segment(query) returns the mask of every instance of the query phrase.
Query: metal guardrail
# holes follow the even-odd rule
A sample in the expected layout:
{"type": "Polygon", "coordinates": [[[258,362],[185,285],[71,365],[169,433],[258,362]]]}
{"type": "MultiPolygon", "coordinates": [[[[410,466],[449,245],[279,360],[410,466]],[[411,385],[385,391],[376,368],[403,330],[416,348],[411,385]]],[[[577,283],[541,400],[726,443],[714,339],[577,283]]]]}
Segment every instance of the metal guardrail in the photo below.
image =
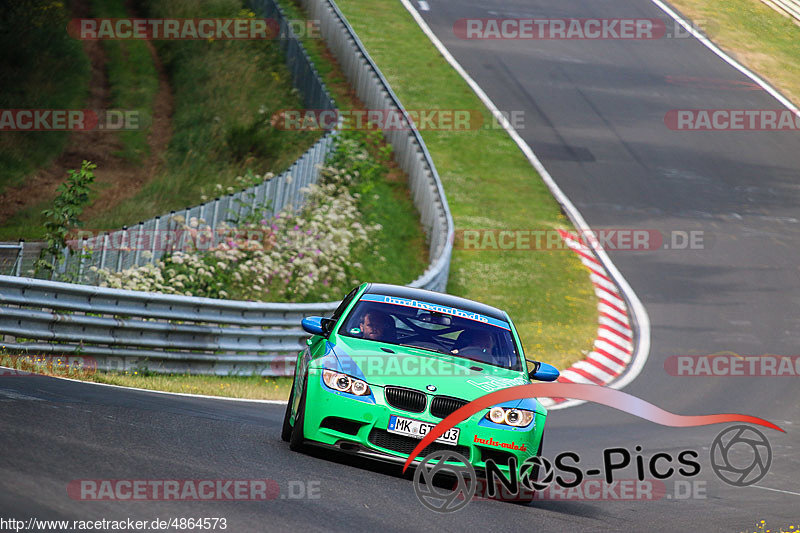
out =
{"type": "MultiPolygon", "coordinates": [[[[4,348],[35,353],[81,354],[95,359],[100,370],[130,370],[144,367],[157,372],[186,372],[206,374],[239,374],[288,375],[306,334],[298,327],[303,316],[329,314],[338,303],[285,304],[230,301],[131,291],[0,275],[0,339],[4,348]]],[[[305,5],[312,18],[320,18],[323,34],[363,103],[371,108],[402,110],[408,129],[384,132],[399,165],[408,174],[411,193],[430,242],[430,266],[411,286],[443,292],[446,287],[453,244],[454,228],[442,185],[425,144],[400,103],[335,4],[328,0],[305,0],[305,5]]],[[[259,198],[276,198],[285,203],[272,205],[274,211],[289,201],[297,203],[301,182],[274,179],[247,192],[259,198]]],[[[144,260],[141,249],[117,253],[107,250],[91,257],[100,265],[127,268],[144,260]]],[[[331,142],[327,135],[285,174],[308,176],[327,149],[322,143],[331,142]]],[[[194,216],[213,222],[233,204],[224,198],[181,212],[187,219],[194,216]]],[[[166,217],[160,217],[123,231],[119,238],[131,238],[138,232],[167,227],[166,217]]],[[[273,5],[273,17],[282,20],[282,32],[286,18],[271,0],[256,0],[256,6],[273,5]]],[[[317,73],[297,63],[292,68],[297,80],[317,73]]],[[[320,99],[312,92],[305,104],[312,108],[320,99]]],[[[303,48],[297,39],[289,38],[285,46],[303,48]]],[[[76,264],[84,274],[93,263],[76,264]]],[[[309,60],[304,51],[294,55],[309,60]]]]}
{"type": "Polygon", "coordinates": [[[794,18],[800,24],[800,0],[762,0],[768,5],[794,18]]]}
{"type": "Polygon", "coordinates": [[[145,368],[158,372],[196,373],[226,375],[233,374],[286,375],[291,373],[299,349],[307,335],[300,327],[301,318],[310,314],[329,314],[338,304],[283,304],[231,301],[120,290],[10,276],[0,276],[0,332],[4,348],[35,353],[79,354],[94,358],[99,369],[121,371],[145,368]]]}
{"type": "Polygon", "coordinates": [[[21,240],[17,243],[0,243],[0,273],[7,273],[12,275],[21,276],[24,248],[24,241],[21,240]]]}

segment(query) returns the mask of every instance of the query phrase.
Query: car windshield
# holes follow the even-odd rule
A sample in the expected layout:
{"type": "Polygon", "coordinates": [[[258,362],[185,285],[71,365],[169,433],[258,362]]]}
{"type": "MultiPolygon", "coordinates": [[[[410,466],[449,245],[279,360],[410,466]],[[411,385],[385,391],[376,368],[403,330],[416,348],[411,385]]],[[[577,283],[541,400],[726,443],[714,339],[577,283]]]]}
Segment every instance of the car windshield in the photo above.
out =
{"type": "Polygon", "coordinates": [[[420,348],[513,370],[521,370],[520,359],[507,322],[468,311],[418,301],[371,294],[367,294],[354,306],[338,334],[350,337],[368,339],[403,346],[420,348]]]}

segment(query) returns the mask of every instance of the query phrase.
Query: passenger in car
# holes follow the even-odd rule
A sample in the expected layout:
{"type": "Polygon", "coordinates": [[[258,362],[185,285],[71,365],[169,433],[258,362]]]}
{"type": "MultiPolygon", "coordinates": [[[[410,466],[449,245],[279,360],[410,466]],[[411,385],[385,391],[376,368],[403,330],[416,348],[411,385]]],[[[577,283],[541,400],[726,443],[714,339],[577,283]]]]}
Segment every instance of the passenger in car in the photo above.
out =
{"type": "Polygon", "coordinates": [[[364,314],[359,325],[364,339],[376,340],[386,342],[396,342],[396,328],[394,319],[389,315],[374,309],[370,309],[364,314]]]}
{"type": "Polygon", "coordinates": [[[467,329],[462,332],[457,339],[453,349],[450,353],[468,356],[482,356],[484,360],[489,361],[493,351],[494,343],[492,335],[488,331],[467,329]]]}

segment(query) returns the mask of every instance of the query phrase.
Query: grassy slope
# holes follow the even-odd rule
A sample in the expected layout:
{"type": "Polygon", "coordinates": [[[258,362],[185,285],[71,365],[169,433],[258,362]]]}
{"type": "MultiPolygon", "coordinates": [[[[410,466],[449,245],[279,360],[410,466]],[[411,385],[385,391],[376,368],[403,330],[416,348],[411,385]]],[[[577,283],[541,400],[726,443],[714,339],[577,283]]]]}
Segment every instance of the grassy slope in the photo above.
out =
{"type": "MultiPolygon", "coordinates": [[[[90,76],[90,65],[80,42],[69,37],[64,29],[70,18],[69,6],[43,0],[18,0],[0,8],[3,25],[14,30],[0,32],[0,98],[0,109],[81,109],[88,95],[87,88],[90,76]]],[[[0,137],[0,188],[22,184],[27,176],[40,167],[48,165],[64,148],[69,134],[58,132],[3,132],[0,137]]]]}
{"type": "MultiPolygon", "coordinates": [[[[479,251],[458,250],[454,253],[448,292],[496,305],[507,310],[518,325],[528,356],[551,362],[562,368],[583,356],[590,347],[596,330],[596,301],[586,271],[571,252],[479,251]]],[[[521,229],[539,229],[569,226],[546,187],[516,146],[503,130],[486,128],[467,132],[423,131],[423,136],[443,181],[457,229],[490,228],[521,229]]],[[[439,54],[400,4],[393,0],[360,1],[356,0],[338,0],[338,4],[403,103],[409,109],[455,109],[484,110],[484,124],[490,124],[488,112],[467,85],[439,54]]]]}
{"type": "MultiPolygon", "coordinates": [[[[138,112],[140,128],[106,135],[118,135],[123,145],[117,155],[134,164],[142,164],[149,154],[147,142],[153,110],[153,102],[158,89],[158,75],[145,42],[134,40],[126,41],[106,40],[101,43],[107,58],[106,69],[111,109],[138,112]]],[[[49,202],[29,206],[19,211],[5,223],[0,232],[0,238],[13,238],[40,239],[45,234],[42,210],[51,207],[49,202]]],[[[122,0],[93,0],[90,5],[92,17],[113,18],[123,18],[129,16],[122,0]]],[[[48,144],[48,159],[57,156],[64,145],[48,144]]],[[[69,81],[59,89],[68,95],[71,91],[69,81]]],[[[80,41],[71,38],[71,46],[82,46],[80,41]]],[[[34,171],[36,167],[30,167],[21,178],[34,171]]],[[[97,184],[91,198],[97,198],[97,184]]],[[[89,80],[83,80],[85,93],[89,80]]],[[[64,32],[64,27],[58,27],[59,32],[64,32]]],[[[48,133],[54,137],[61,134],[48,133]]],[[[31,158],[35,151],[28,153],[31,158]]]]}
{"type": "MultiPolygon", "coordinates": [[[[292,89],[290,77],[276,42],[250,41],[157,41],[156,46],[168,71],[175,98],[173,122],[174,134],[167,151],[165,169],[132,198],[122,203],[116,211],[89,222],[96,227],[117,227],[200,202],[203,189],[210,191],[215,184],[233,185],[236,177],[251,169],[258,174],[282,171],[316,140],[317,134],[305,132],[279,132],[270,127],[267,120],[276,110],[300,108],[300,100],[292,89]]],[[[205,1],[201,2],[152,0],[147,5],[147,15],[155,17],[243,17],[241,0],[205,1]]]]}
{"type": "Polygon", "coordinates": [[[796,104],[800,104],[800,28],[792,19],[782,15],[759,0],[670,0],[671,4],[692,20],[697,21],[709,38],[739,61],[766,79],[796,104]]]}
{"type": "MultiPolygon", "coordinates": [[[[119,132],[123,145],[120,155],[128,161],[139,163],[148,156],[147,136],[150,130],[149,126],[153,111],[153,102],[158,90],[158,74],[145,41],[135,40],[121,41],[105,40],[103,45],[108,61],[107,73],[111,100],[111,108],[137,112],[141,120],[139,129],[119,132]]],[[[92,5],[93,16],[104,18],[124,18],[130,16],[124,5],[124,0],[93,0],[92,5]]]]}

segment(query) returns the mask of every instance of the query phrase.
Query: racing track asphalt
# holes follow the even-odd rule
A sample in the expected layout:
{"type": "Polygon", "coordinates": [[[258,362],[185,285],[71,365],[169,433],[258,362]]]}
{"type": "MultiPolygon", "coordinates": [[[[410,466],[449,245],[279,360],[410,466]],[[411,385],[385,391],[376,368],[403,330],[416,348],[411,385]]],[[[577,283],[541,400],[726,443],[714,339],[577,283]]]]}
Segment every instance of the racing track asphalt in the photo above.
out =
{"type": "MultiPolygon", "coordinates": [[[[664,127],[663,115],[672,108],[778,109],[780,105],[762,90],[711,89],[674,82],[681,77],[750,81],[692,38],[646,41],[465,41],[452,36],[453,21],[465,17],[666,17],[654,4],[627,0],[431,1],[423,16],[461,64],[501,109],[525,111],[523,136],[592,227],[705,231],[707,249],[690,251],[608,252],[647,308],[652,324],[652,348],[643,373],[624,390],[679,414],[744,413],[763,417],[787,429],[786,435],[765,429],[775,455],[769,474],[754,487],[736,488],[720,483],[710,470],[707,448],[723,426],[688,429],[666,428],[601,406],[585,405],[550,413],[544,451],[548,458],[568,449],[581,453],[583,468],[598,467],[604,447],[642,445],[646,457],[657,451],[697,450],[701,457],[700,479],[706,483],[706,499],[642,501],[539,501],[528,507],[497,502],[475,502],[455,514],[439,515],[426,510],[417,501],[410,482],[394,467],[353,465],[351,460],[324,452],[293,454],[278,437],[284,406],[168,396],[37,377],[0,377],[0,511],[3,517],[122,518],[227,517],[230,531],[344,530],[555,531],[657,530],[745,531],[763,519],[772,530],[797,524],[798,487],[797,424],[800,418],[798,378],[673,377],[664,372],[664,360],[671,355],[730,351],[742,354],[797,354],[800,343],[798,222],[800,151],[797,133],[739,132],[675,132],[664,127]],[[319,482],[319,499],[258,502],[83,502],[69,499],[65,486],[73,479],[168,479],[266,478],[276,480],[285,496],[290,482],[319,482]]],[[[618,476],[632,479],[636,472],[629,468],[618,476]]]]}

